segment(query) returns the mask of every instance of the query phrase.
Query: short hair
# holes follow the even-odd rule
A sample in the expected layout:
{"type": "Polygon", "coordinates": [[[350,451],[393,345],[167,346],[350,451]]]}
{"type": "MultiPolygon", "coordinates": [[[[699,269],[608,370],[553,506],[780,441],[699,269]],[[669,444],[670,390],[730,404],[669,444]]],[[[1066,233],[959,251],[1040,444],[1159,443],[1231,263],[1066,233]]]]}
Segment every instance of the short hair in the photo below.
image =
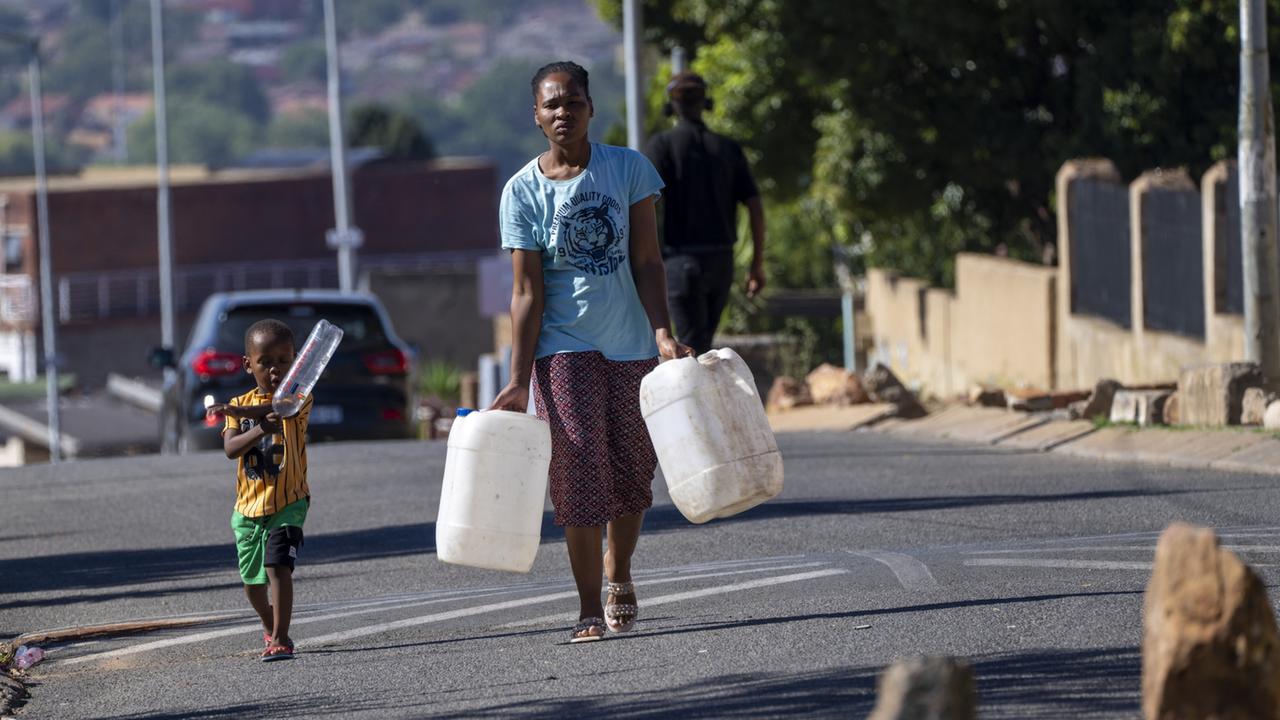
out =
{"type": "Polygon", "coordinates": [[[688,90],[697,89],[705,92],[707,89],[707,84],[704,78],[700,75],[691,71],[683,71],[673,76],[667,85],[666,90],[669,95],[677,90],[688,90]]]}
{"type": "Polygon", "coordinates": [[[284,322],[273,319],[263,319],[253,324],[246,330],[244,338],[246,353],[253,346],[255,337],[265,338],[261,346],[274,341],[282,341],[286,340],[293,344],[294,340],[294,334],[290,327],[284,322]]]}
{"type": "Polygon", "coordinates": [[[589,83],[589,73],[585,68],[571,61],[557,61],[543,66],[537,70],[531,81],[531,88],[533,96],[537,98],[540,83],[548,76],[555,73],[564,73],[569,75],[571,79],[580,85],[585,95],[590,98],[589,83]]]}

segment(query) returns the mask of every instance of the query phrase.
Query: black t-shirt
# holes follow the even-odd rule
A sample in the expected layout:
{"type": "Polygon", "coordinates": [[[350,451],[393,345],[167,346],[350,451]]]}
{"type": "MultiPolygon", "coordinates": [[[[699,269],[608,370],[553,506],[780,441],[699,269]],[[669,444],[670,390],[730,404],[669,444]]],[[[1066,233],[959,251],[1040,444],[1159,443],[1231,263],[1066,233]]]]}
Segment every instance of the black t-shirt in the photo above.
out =
{"type": "Polygon", "coordinates": [[[734,141],[708,130],[705,125],[681,119],[675,128],[651,137],[644,150],[666,184],[661,204],[661,221],[664,254],[717,252],[731,248],[737,237],[737,205],[759,194],[741,147],[734,141]]]}

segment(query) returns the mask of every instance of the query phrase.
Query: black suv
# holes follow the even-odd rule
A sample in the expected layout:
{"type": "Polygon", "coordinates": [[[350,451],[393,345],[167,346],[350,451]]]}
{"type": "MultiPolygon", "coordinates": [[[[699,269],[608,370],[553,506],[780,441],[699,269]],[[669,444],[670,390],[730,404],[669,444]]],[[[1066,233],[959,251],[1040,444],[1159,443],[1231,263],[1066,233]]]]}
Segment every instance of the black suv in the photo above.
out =
{"type": "Polygon", "coordinates": [[[345,294],[329,290],[263,290],[212,294],[203,304],[182,357],[176,361],[176,381],[165,386],[167,415],[161,419],[161,430],[174,432],[180,451],[221,448],[222,417],[205,419],[205,397],[222,403],[253,388],[254,380],[243,368],[244,333],[254,323],[267,317],[282,320],[292,328],[299,350],[316,323],[323,318],[344,330],[344,337],[315,388],[307,438],[314,440],[414,438],[415,366],[413,351],[395,335],[386,313],[377,298],[368,294],[345,294]]]}

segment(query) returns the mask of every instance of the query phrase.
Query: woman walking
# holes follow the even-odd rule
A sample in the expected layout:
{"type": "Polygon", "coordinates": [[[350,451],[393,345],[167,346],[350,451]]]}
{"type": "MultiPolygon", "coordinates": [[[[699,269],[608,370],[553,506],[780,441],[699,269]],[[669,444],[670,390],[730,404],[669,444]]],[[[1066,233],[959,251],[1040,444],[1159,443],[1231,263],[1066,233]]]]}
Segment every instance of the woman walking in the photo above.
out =
{"type": "Polygon", "coordinates": [[[550,490],[556,524],[564,527],[569,557],[580,599],[579,619],[570,642],[601,640],[606,628],[622,633],[633,629],[639,612],[630,567],[645,512],[652,504],[651,484],[657,460],[639,408],[639,384],[659,360],[694,354],[671,336],[664,269],[656,236],[655,203],[664,184],[649,161],[638,152],[588,141],[588,128],[593,111],[587,70],[571,62],[556,62],[540,68],[532,79],[535,122],[549,141],[549,148],[508,180],[499,205],[502,246],[512,252],[514,280],[511,313],[513,341],[511,382],[499,393],[491,408],[526,411],[531,380],[539,416],[550,423],[552,435],[550,490]],[[601,602],[601,572],[608,578],[606,603],[601,602]]]}

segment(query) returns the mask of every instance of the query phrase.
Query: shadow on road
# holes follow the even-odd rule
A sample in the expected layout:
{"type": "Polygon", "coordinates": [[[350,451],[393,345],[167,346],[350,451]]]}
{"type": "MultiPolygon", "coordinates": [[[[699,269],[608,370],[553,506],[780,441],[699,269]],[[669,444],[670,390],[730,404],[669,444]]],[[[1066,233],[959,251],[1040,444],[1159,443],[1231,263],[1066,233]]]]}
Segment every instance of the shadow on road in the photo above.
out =
{"type": "MultiPolygon", "coordinates": [[[[233,542],[172,548],[80,552],[0,560],[0,574],[5,592],[25,592],[101,588],[164,581],[204,575],[211,572],[235,573],[236,557],[233,542]]],[[[434,552],[434,523],[414,523],[308,536],[304,545],[304,562],[311,565],[348,562],[434,552]]],[[[10,606],[24,606],[41,602],[13,601],[10,606]]]]}
{"type": "MultiPolygon", "coordinates": [[[[432,713],[436,717],[465,718],[519,715],[523,717],[607,717],[630,718],[689,717],[864,717],[874,706],[876,681],[882,667],[840,667],[796,673],[773,671],[706,678],[660,690],[636,693],[594,693],[569,697],[549,699],[522,698],[445,713],[432,713]]],[[[1140,656],[1133,648],[1103,648],[1082,650],[1041,649],[971,658],[978,684],[980,712],[984,718],[1075,718],[1136,716],[1140,708],[1140,656]]],[[[547,680],[595,687],[588,676],[547,680]]]]}
{"type": "MultiPolygon", "coordinates": [[[[235,569],[235,547],[229,542],[191,547],[80,552],[0,560],[0,578],[4,578],[4,591],[21,593],[100,588],[173,580],[235,569]]],[[[998,494],[927,496],[857,500],[839,499],[775,499],[738,516],[715,521],[716,525],[790,518],[948,510],[975,507],[1108,500],[1179,495],[1206,492],[1201,490],[1163,490],[1142,488],[1053,494],[998,494]]],[[[303,564],[318,565],[434,553],[435,523],[425,522],[319,534],[306,538],[303,564]]],[[[664,505],[653,508],[645,517],[645,533],[662,533],[693,528],[674,506],[664,505]]],[[[563,529],[554,525],[551,513],[545,513],[542,526],[542,543],[554,543],[563,540],[563,529]]],[[[24,600],[10,601],[5,607],[22,607],[32,604],[24,600]]]]}

